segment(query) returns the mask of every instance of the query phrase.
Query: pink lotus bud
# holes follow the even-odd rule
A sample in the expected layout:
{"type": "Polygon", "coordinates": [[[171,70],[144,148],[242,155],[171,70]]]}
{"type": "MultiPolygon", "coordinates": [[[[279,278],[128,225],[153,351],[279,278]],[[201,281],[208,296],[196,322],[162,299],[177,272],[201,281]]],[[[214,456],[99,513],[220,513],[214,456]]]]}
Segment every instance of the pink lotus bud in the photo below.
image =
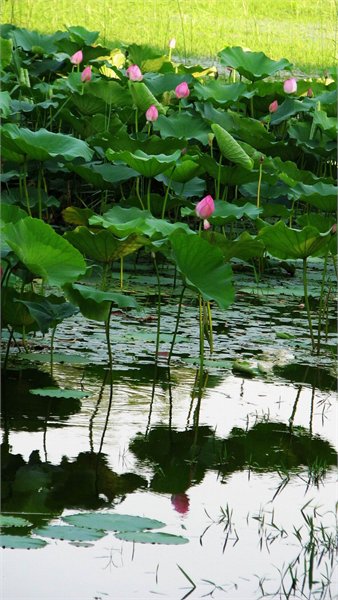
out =
{"type": "Polygon", "coordinates": [[[207,219],[204,219],[203,222],[203,229],[206,230],[210,229],[211,225],[207,219]]]}
{"type": "Polygon", "coordinates": [[[272,113],[276,112],[278,110],[279,104],[278,106],[278,102],[279,101],[275,100],[269,105],[269,112],[272,113]]]}
{"type": "Polygon", "coordinates": [[[75,65],[79,65],[83,60],[83,54],[82,50],[80,50],[76,52],[70,57],[70,62],[75,65]]]}
{"type": "Polygon", "coordinates": [[[146,112],[146,120],[149,122],[153,122],[157,120],[159,115],[158,116],[158,111],[155,105],[151,105],[146,112]]]}
{"type": "Polygon", "coordinates": [[[142,73],[140,69],[136,64],[129,66],[126,71],[127,76],[128,76],[131,81],[142,81],[143,77],[142,73]]]}
{"type": "Polygon", "coordinates": [[[206,219],[211,216],[215,209],[214,201],[210,194],[206,196],[199,202],[198,203],[195,208],[196,215],[202,219],[206,219]]]}
{"type": "Polygon", "coordinates": [[[81,80],[83,83],[88,82],[91,80],[92,76],[92,70],[91,72],[92,67],[91,66],[87,66],[82,72],[81,75],[81,80]]]}
{"type": "Polygon", "coordinates": [[[180,99],[185,98],[189,96],[190,92],[188,85],[186,82],[181,82],[175,89],[175,93],[177,98],[180,99]]]}
{"type": "Polygon", "coordinates": [[[297,82],[295,78],[291,78],[284,81],[283,88],[285,93],[289,94],[293,93],[297,91],[297,82]]]}
{"type": "Polygon", "coordinates": [[[176,45],[176,40],[177,39],[173,38],[169,40],[169,48],[171,49],[175,49],[176,45]]]}
{"type": "Polygon", "coordinates": [[[177,494],[173,494],[171,497],[171,502],[175,510],[181,514],[184,514],[188,512],[189,508],[189,498],[187,494],[185,493],[181,493],[177,494]]]}
{"type": "Polygon", "coordinates": [[[337,223],[333,224],[331,228],[331,232],[332,234],[336,234],[337,230],[337,223]]]}
{"type": "Polygon", "coordinates": [[[307,97],[312,98],[314,95],[313,91],[310,87],[307,92],[307,97]]]}

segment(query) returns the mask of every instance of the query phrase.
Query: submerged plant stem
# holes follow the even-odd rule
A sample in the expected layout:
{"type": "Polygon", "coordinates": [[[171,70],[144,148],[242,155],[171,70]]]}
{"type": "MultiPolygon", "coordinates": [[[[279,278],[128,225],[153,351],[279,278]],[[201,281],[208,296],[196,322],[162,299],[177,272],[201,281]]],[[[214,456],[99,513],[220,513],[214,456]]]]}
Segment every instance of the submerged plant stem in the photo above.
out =
{"type": "Polygon", "coordinates": [[[181,313],[183,297],[184,293],[186,289],[186,286],[183,286],[180,296],[179,301],[178,309],[177,313],[176,320],[175,328],[171,344],[168,359],[168,366],[170,363],[174,346],[176,339],[179,323],[181,313]]]}
{"type": "Polygon", "coordinates": [[[108,355],[108,369],[110,381],[110,391],[109,400],[104,428],[103,429],[98,452],[98,459],[102,449],[103,445],[105,436],[107,429],[112,404],[113,394],[113,357],[111,348],[110,333],[110,321],[113,305],[111,302],[110,306],[109,313],[104,325],[105,329],[107,347],[108,355]]]}
{"type": "Polygon", "coordinates": [[[156,256],[157,255],[153,254],[153,258],[154,266],[156,274],[158,290],[158,294],[157,315],[157,331],[156,336],[155,359],[156,365],[158,361],[158,357],[160,338],[161,314],[161,285],[159,273],[157,265],[156,256]]]}

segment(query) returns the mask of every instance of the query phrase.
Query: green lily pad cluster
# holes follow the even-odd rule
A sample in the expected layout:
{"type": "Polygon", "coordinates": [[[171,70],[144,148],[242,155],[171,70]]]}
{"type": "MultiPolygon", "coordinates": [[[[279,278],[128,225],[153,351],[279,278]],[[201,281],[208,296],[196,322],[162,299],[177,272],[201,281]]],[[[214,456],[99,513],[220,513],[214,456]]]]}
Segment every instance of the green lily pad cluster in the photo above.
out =
{"type": "Polygon", "coordinates": [[[2,325],[24,337],[31,332],[54,333],[58,324],[78,311],[85,317],[105,324],[107,335],[112,308],[140,310],[131,290],[123,290],[123,263],[143,256],[143,260],[171,262],[180,275],[184,286],[194,290],[204,303],[214,302],[226,310],[234,299],[233,266],[243,262],[255,274],[262,273],[267,256],[305,263],[309,255],[336,262],[335,217],[337,190],[334,169],[336,158],[336,82],[332,79],[299,78],[292,94],[282,81],[293,76],[293,67],[285,57],[275,62],[261,52],[244,51],[241,47],[226,47],[219,51],[220,68],[180,64],[143,46],[108,48],[97,43],[98,33],[75,26],[48,36],[11,25],[2,25],[0,33],[2,54],[0,103],[4,192],[1,218],[2,300],[2,325]],[[197,202],[208,195],[213,197],[215,209],[205,222],[195,211],[197,202]],[[148,121],[147,110],[152,107],[152,118],[148,121]],[[136,79],[129,67],[138,68],[136,79]]]}
{"type": "Polygon", "coordinates": [[[33,526],[29,521],[20,517],[14,517],[5,515],[1,515],[1,527],[6,530],[19,529],[19,534],[0,534],[0,547],[15,549],[36,549],[45,547],[50,539],[82,543],[91,543],[104,537],[109,532],[114,532],[116,538],[122,540],[142,543],[178,545],[188,543],[187,538],[169,533],[155,531],[166,526],[164,522],[144,517],[105,512],[104,513],[90,512],[88,513],[80,513],[63,517],[61,524],[51,524],[41,527],[31,529],[29,536],[25,533],[25,528],[33,526]]]}

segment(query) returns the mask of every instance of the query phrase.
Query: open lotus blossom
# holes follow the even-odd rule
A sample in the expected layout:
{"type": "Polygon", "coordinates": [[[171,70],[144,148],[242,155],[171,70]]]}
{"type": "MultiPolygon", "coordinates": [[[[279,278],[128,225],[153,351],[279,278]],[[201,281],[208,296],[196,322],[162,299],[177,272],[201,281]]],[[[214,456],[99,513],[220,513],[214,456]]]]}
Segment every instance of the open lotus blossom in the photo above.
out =
{"type": "Polygon", "coordinates": [[[285,79],[283,86],[284,92],[289,94],[293,93],[297,91],[297,82],[295,78],[291,78],[286,80],[285,79]]]}
{"type": "Polygon", "coordinates": [[[133,81],[142,81],[143,77],[142,73],[140,69],[137,65],[133,64],[135,65],[131,65],[127,68],[126,73],[130,80],[133,81]]]}
{"type": "Polygon", "coordinates": [[[175,49],[176,45],[176,40],[177,39],[173,38],[169,40],[169,48],[171,49],[175,49]]]}
{"type": "Polygon", "coordinates": [[[88,82],[91,80],[92,76],[92,67],[90,66],[88,66],[82,71],[81,76],[81,80],[83,83],[88,82]]]}
{"type": "Polygon", "coordinates": [[[183,514],[187,513],[189,509],[189,498],[187,494],[185,493],[180,493],[176,494],[171,495],[171,502],[174,508],[178,513],[183,514]]]}
{"type": "Polygon", "coordinates": [[[70,57],[70,62],[75,65],[79,65],[83,60],[83,54],[82,50],[80,50],[76,52],[70,57]]]}
{"type": "Polygon", "coordinates": [[[205,197],[200,201],[198,203],[195,208],[196,215],[200,218],[203,219],[208,219],[213,213],[215,209],[214,201],[211,195],[208,195],[205,197]]]}
{"type": "Polygon", "coordinates": [[[278,110],[279,104],[278,106],[278,102],[279,101],[275,100],[269,105],[269,112],[272,113],[276,112],[278,110]]]}
{"type": "Polygon", "coordinates": [[[158,118],[158,111],[155,105],[151,105],[146,112],[146,120],[149,122],[153,122],[157,120],[158,118]]]}
{"type": "Polygon", "coordinates": [[[178,99],[180,99],[185,98],[189,96],[190,92],[188,85],[186,82],[181,82],[175,89],[175,94],[178,99]]]}

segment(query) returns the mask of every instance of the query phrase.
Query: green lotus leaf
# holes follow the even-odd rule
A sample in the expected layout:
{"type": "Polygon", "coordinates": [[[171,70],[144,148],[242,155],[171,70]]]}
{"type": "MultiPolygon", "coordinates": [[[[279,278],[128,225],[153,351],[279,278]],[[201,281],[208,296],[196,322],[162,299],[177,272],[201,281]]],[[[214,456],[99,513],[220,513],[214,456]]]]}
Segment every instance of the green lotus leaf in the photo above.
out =
{"type": "Polygon", "coordinates": [[[188,235],[184,232],[180,231],[176,231],[169,238],[172,249],[172,257],[186,282],[186,284],[202,295],[205,300],[215,300],[219,307],[225,309],[233,302],[234,296],[234,290],[232,284],[232,271],[230,265],[225,265],[222,253],[220,249],[212,245],[197,235],[188,235]]]}
{"type": "Polygon", "coordinates": [[[297,183],[290,191],[288,195],[294,198],[298,198],[303,201],[325,212],[336,212],[337,208],[337,195],[338,187],[333,185],[322,183],[324,182],[318,182],[312,185],[308,185],[301,183],[297,183]]]}
{"type": "Polygon", "coordinates": [[[6,39],[2,37],[0,37],[0,62],[2,69],[4,69],[10,64],[12,59],[13,45],[12,39],[6,39]]]}
{"type": "Polygon", "coordinates": [[[40,539],[14,535],[0,535],[0,545],[2,548],[19,549],[37,549],[46,546],[46,541],[40,539]]]}
{"type": "Polygon", "coordinates": [[[17,28],[11,32],[11,36],[15,43],[15,46],[18,46],[29,52],[34,52],[49,55],[55,53],[57,50],[56,40],[58,34],[50,35],[41,34],[36,31],[30,31],[26,29],[22,28],[17,28]]]}
{"type": "Polygon", "coordinates": [[[162,138],[174,137],[180,139],[196,139],[206,146],[208,142],[208,136],[210,132],[210,126],[198,115],[194,115],[188,112],[183,112],[181,113],[175,113],[168,117],[160,115],[158,119],[153,125],[154,131],[159,131],[162,138]]]}
{"type": "Polygon", "coordinates": [[[162,105],[150,91],[144,82],[135,82],[129,81],[129,88],[135,105],[141,112],[145,113],[150,106],[154,105],[157,109],[159,114],[165,114],[166,110],[162,105]]]}
{"type": "Polygon", "coordinates": [[[51,226],[38,219],[27,217],[14,223],[9,223],[4,226],[2,230],[2,234],[5,241],[12,249],[16,254],[22,263],[34,274],[51,284],[61,286],[68,282],[73,282],[86,272],[86,265],[81,253],[67,241],[57,234],[55,232],[51,226]]]}
{"type": "Polygon", "coordinates": [[[25,128],[19,128],[16,124],[8,123],[1,127],[2,144],[4,148],[10,151],[33,160],[44,161],[52,158],[56,158],[60,161],[64,162],[82,159],[86,161],[90,161],[93,155],[93,151],[89,147],[87,143],[70,135],[58,133],[53,133],[42,128],[36,131],[32,131],[25,128]]]}
{"type": "Polygon", "coordinates": [[[212,231],[204,232],[203,236],[207,239],[209,243],[217,246],[222,252],[224,260],[228,261],[235,258],[248,262],[253,258],[263,256],[265,250],[265,246],[263,242],[255,237],[252,237],[249,233],[244,231],[236,240],[229,240],[222,234],[212,231]]]}
{"type": "Polygon", "coordinates": [[[1,91],[0,94],[0,113],[1,117],[6,118],[11,114],[11,99],[10,94],[6,91],[1,91]]]}
{"type": "Polygon", "coordinates": [[[331,233],[321,234],[316,227],[307,226],[300,230],[289,228],[284,222],[280,221],[278,223],[264,227],[260,230],[257,239],[261,240],[265,244],[266,248],[271,255],[283,260],[288,259],[304,259],[310,256],[314,256],[324,252],[331,238],[331,233]]]}
{"type": "Polygon", "coordinates": [[[90,392],[87,392],[79,390],[68,389],[64,389],[49,387],[39,388],[30,389],[29,392],[34,395],[37,395],[42,397],[55,398],[70,398],[81,399],[90,395],[90,392]]]}
{"type": "Polygon", "coordinates": [[[35,331],[38,329],[36,321],[22,301],[24,299],[30,300],[35,297],[35,294],[31,292],[25,292],[21,294],[13,287],[3,287],[1,295],[1,320],[4,325],[9,324],[16,331],[22,331],[24,326],[26,332],[35,331]]]}
{"type": "Polygon", "coordinates": [[[28,527],[32,525],[29,521],[25,519],[20,517],[16,517],[8,515],[0,515],[0,528],[13,527],[28,527]]]}
{"type": "Polygon", "coordinates": [[[282,59],[278,61],[272,60],[262,52],[255,52],[247,51],[238,46],[236,47],[226,47],[217,54],[220,58],[221,64],[234,68],[243,76],[252,81],[263,79],[269,76],[275,75],[280,70],[290,69],[293,65],[286,59],[282,59]]]}
{"type": "Polygon", "coordinates": [[[54,296],[43,297],[41,296],[35,295],[34,300],[26,300],[20,297],[13,301],[15,302],[22,303],[28,310],[31,316],[37,323],[41,332],[46,333],[50,328],[54,328],[66,318],[73,316],[77,312],[77,308],[73,305],[64,301],[62,297],[54,296]]]}
{"type": "Polygon", "coordinates": [[[62,211],[62,216],[65,222],[70,224],[77,225],[83,225],[87,226],[90,217],[92,217],[95,213],[91,209],[87,208],[82,209],[74,206],[69,206],[62,211]]]}
{"type": "Polygon", "coordinates": [[[307,213],[297,217],[297,223],[302,227],[309,226],[316,227],[321,233],[325,233],[335,224],[337,220],[335,215],[330,216],[326,215],[323,215],[319,213],[307,213]]]}
{"type": "Polygon", "coordinates": [[[323,157],[336,156],[337,148],[336,140],[334,140],[323,131],[312,131],[312,125],[308,122],[297,121],[293,120],[291,125],[288,128],[288,134],[291,139],[295,140],[296,145],[301,147],[307,152],[323,157]]]}
{"type": "Polygon", "coordinates": [[[200,165],[187,157],[184,156],[174,167],[163,173],[170,180],[181,183],[186,183],[192,179],[203,170],[200,165]]]}
{"type": "Polygon", "coordinates": [[[27,212],[22,209],[16,205],[6,204],[3,197],[1,205],[0,223],[0,227],[4,226],[7,223],[15,223],[20,220],[28,216],[27,212]]]}
{"type": "Polygon", "coordinates": [[[132,532],[148,529],[156,529],[164,527],[165,523],[157,520],[144,517],[112,513],[105,513],[90,512],[86,513],[80,513],[64,517],[63,520],[78,527],[83,527],[97,529],[101,529],[107,531],[132,532]]]}
{"type": "Polygon", "coordinates": [[[71,104],[76,107],[76,108],[82,116],[93,116],[99,113],[104,114],[106,106],[105,102],[101,99],[93,94],[88,93],[88,88],[85,88],[85,94],[76,93],[72,94],[71,99],[71,104]]]}
{"type": "Polygon", "coordinates": [[[168,545],[179,545],[188,543],[190,541],[182,536],[181,536],[160,532],[152,532],[139,531],[135,532],[126,532],[116,533],[115,537],[121,540],[134,542],[135,543],[165,544],[168,545]]]}
{"type": "Polygon", "coordinates": [[[294,98],[286,98],[282,104],[278,108],[276,112],[271,114],[271,125],[276,125],[288,119],[292,116],[303,112],[307,113],[309,110],[309,106],[305,101],[301,101],[294,98]]]}
{"type": "Polygon", "coordinates": [[[124,87],[116,81],[110,81],[100,79],[92,81],[86,84],[86,88],[90,94],[102,100],[108,105],[113,105],[123,107],[131,107],[133,103],[133,98],[128,88],[124,87]]]}
{"type": "MultiPolygon", "coordinates": [[[[88,364],[88,358],[81,356],[77,354],[53,353],[53,363],[70,364],[88,364]]],[[[27,361],[35,363],[50,363],[51,358],[50,353],[28,353],[20,353],[18,357],[21,360],[27,361]]]]}
{"type": "Polygon", "coordinates": [[[318,126],[321,130],[326,132],[332,139],[337,139],[337,119],[334,117],[328,117],[326,112],[322,110],[316,110],[313,114],[313,125],[318,126]]]}
{"type": "Polygon", "coordinates": [[[81,46],[84,44],[90,46],[95,43],[99,35],[99,31],[90,31],[85,28],[81,26],[71,26],[66,28],[70,35],[70,39],[75,42],[81,46]]]}
{"type": "Polygon", "coordinates": [[[254,90],[250,91],[245,83],[241,82],[231,84],[227,84],[218,80],[212,80],[205,84],[195,83],[194,88],[194,92],[199,99],[206,101],[210,99],[221,105],[226,104],[231,104],[241,98],[249,98],[256,94],[254,90]]]}
{"type": "Polygon", "coordinates": [[[213,133],[214,133],[221,152],[224,157],[233,162],[249,170],[253,169],[253,161],[242,148],[236,140],[224,129],[220,125],[216,124],[212,124],[211,126],[213,133]]]}
{"type": "Polygon", "coordinates": [[[207,154],[203,154],[199,159],[199,163],[210,176],[217,180],[219,176],[221,184],[234,185],[240,185],[252,181],[254,177],[257,193],[257,175],[238,165],[225,165],[220,167],[218,162],[214,158],[207,154]]]}
{"type": "Polygon", "coordinates": [[[105,163],[97,164],[90,163],[83,165],[76,165],[68,163],[67,168],[76,173],[87,182],[98,188],[108,189],[123,182],[139,176],[139,173],[135,170],[125,165],[113,165],[105,163]]]}
{"type": "MultiPolygon", "coordinates": [[[[215,210],[211,217],[207,220],[215,224],[222,224],[243,218],[244,216],[253,220],[257,219],[262,210],[261,208],[257,208],[253,203],[247,203],[241,207],[234,204],[219,200],[215,200],[215,210]]],[[[195,214],[195,209],[191,209],[184,207],[181,211],[182,216],[192,215],[195,214]]]]}
{"type": "Polygon", "coordinates": [[[31,530],[35,535],[48,538],[61,540],[76,541],[86,541],[97,540],[104,537],[105,533],[106,532],[92,529],[86,529],[83,527],[68,526],[66,525],[61,526],[53,525],[50,526],[31,530]]]}
{"type": "Polygon", "coordinates": [[[99,231],[92,231],[84,226],[79,226],[74,231],[66,232],[63,236],[83,254],[92,260],[106,263],[110,263],[137,250],[147,243],[147,239],[140,235],[136,234],[132,234],[122,240],[118,238],[110,231],[106,229],[99,231]]]}
{"type": "Polygon", "coordinates": [[[168,155],[163,154],[153,155],[149,155],[140,150],[135,150],[134,153],[126,151],[115,152],[109,148],[106,152],[106,157],[112,161],[122,161],[129,165],[130,167],[145,177],[152,178],[168,169],[169,167],[174,166],[182,153],[178,150],[172,154],[168,155]]]}
{"type": "Polygon", "coordinates": [[[179,84],[183,82],[192,83],[193,79],[191,75],[171,73],[159,74],[160,73],[153,74],[146,73],[144,79],[147,86],[154,95],[157,96],[167,91],[171,91],[175,89],[179,84]]]}
{"type": "Polygon", "coordinates": [[[125,294],[112,292],[106,292],[87,286],[80,284],[66,284],[64,287],[65,294],[71,302],[79,307],[81,312],[86,318],[104,322],[107,321],[112,303],[116,305],[121,309],[130,308],[138,309],[139,307],[135,299],[132,297],[125,294]]]}

